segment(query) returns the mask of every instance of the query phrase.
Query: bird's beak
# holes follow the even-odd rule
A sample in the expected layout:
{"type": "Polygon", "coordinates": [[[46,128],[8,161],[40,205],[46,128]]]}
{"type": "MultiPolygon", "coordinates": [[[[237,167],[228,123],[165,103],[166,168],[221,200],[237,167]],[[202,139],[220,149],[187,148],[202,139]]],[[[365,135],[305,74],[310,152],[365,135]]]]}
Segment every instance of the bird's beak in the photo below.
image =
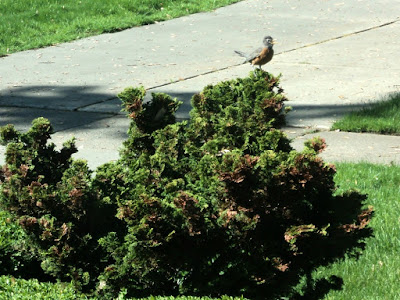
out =
{"type": "Polygon", "coordinates": [[[278,42],[277,43],[275,39],[274,41],[273,39],[272,44],[277,44],[278,42]]]}

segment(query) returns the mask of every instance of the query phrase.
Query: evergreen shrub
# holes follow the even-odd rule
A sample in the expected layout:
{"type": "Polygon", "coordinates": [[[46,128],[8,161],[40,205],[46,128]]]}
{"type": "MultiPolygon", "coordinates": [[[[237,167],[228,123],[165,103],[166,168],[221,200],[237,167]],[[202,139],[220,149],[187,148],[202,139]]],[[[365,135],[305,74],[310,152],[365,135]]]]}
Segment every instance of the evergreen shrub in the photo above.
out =
{"type": "Polygon", "coordinates": [[[46,279],[40,267],[40,265],[36,259],[35,251],[29,244],[25,232],[13,218],[11,214],[6,211],[0,210],[0,275],[4,274],[11,275],[29,277],[34,276],[46,279]],[[44,276],[40,276],[41,273],[44,276]]]}
{"type": "MultiPolygon", "coordinates": [[[[61,150],[57,151],[53,143],[48,142],[53,131],[51,124],[47,119],[39,118],[32,121],[32,127],[27,133],[20,133],[11,124],[0,129],[0,136],[2,143],[7,144],[6,155],[6,163],[0,171],[1,189],[0,199],[2,208],[10,212],[24,230],[26,234],[26,249],[20,249],[23,253],[29,251],[40,264],[44,272],[53,278],[64,280],[71,280],[80,285],[85,285],[98,276],[96,270],[101,265],[96,261],[97,245],[96,233],[103,227],[97,225],[103,221],[98,213],[101,209],[99,202],[91,189],[91,174],[85,161],[71,159],[71,155],[77,151],[73,140],[65,142],[61,150]],[[91,278],[93,272],[96,276],[91,278]]],[[[27,274],[16,274],[23,277],[27,274]]]]}
{"type": "Polygon", "coordinates": [[[144,88],[129,88],[119,95],[131,120],[128,139],[121,152],[121,159],[98,169],[94,184],[101,198],[117,207],[117,217],[127,225],[123,235],[115,231],[101,239],[100,243],[108,253],[109,264],[101,275],[102,293],[113,293],[126,288],[129,295],[141,296],[154,295],[241,295],[265,298],[288,295],[302,276],[307,275],[317,266],[328,263],[360,244],[360,238],[368,233],[365,228],[370,212],[362,214],[363,196],[353,192],[343,195],[335,195],[334,166],[325,163],[317,154],[326,146],[322,140],[312,140],[302,152],[294,152],[286,135],[278,129],[284,122],[286,99],[279,85],[279,78],[258,69],[248,77],[207,86],[202,92],[193,96],[189,121],[175,122],[174,114],[180,103],[165,94],[153,94],[153,100],[143,104],[144,88]]]}
{"type": "Polygon", "coordinates": [[[291,295],[293,287],[316,267],[329,263],[347,253],[356,253],[362,246],[362,240],[369,232],[367,225],[373,210],[363,208],[364,196],[351,191],[342,195],[335,195],[334,166],[325,163],[317,154],[326,146],[321,139],[310,141],[302,152],[293,151],[287,136],[278,128],[283,124],[288,110],[284,104],[286,100],[278,78],[261,70],[257,70],[248,77],[210,85],[192,98],[192,110],[188,121],[176,122],[175,113],[181,103],[165,94],[153,94],[150,102],[144,102],[145,90],[141,88],[128,88],[119,96],[131,121],[128,138],[124,143],[119,160],[99,167],[93,177],[85,162],[70,157],[77,150],[73,141],[67,141],[59,152],[48,140],[52,131],[50,123],[42,118],[35,120],[31,130],[23,134],[8,126],[1,130],[1,140],[7,144],[6,164],[0,173],[2,206],[16,217],[36,250],[43,269],[56,279],[69,280],[92,291],[99,298],[110,299],[119,295],[130,297],[146,297],[150,295],[199,295],[216,296],[225,295],[267,299],[291,295]]]}

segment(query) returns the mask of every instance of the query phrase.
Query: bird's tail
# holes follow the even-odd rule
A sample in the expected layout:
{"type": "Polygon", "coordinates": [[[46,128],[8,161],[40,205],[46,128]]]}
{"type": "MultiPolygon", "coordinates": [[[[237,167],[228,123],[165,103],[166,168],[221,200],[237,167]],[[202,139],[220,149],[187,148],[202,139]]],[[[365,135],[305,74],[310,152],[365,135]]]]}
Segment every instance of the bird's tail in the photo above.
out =
{"type": "Polygon", "coordinates": [[[242,52],[243,51],[234,50],[235,53],[243,57],[246,57],[247,56],[246,53],[242,52]]]}

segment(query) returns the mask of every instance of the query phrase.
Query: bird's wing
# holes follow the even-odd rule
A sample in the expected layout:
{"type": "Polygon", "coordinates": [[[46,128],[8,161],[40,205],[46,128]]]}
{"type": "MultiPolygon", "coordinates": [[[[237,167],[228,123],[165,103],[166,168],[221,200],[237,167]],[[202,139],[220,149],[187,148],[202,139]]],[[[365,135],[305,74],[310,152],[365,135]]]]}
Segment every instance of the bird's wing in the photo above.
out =
{"type": "Polygon", "coordinates": [[[266,47],[264,48],[263,48],[259,55],[250,62],[254,65],[262,65],[267,63],[272,59],[274,52],[273,50],[266,47]]]}
{"type": "Polygon", "coordinates": [[[252,52],[246,56],[246,62],[249,62],[258,57],[262,52],[263,48],[261,47],[257,49],[252,52]]]}

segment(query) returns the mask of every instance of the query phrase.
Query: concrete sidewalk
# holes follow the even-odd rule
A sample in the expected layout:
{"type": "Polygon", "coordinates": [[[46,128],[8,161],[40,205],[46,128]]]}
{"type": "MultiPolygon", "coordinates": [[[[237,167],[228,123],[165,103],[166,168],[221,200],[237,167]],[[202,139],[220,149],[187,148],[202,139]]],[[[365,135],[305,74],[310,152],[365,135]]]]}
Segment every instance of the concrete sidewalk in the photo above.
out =
{"type": "MultiPolygon", "coordinates": [[[[294,138],[293,146],[300,150],[307,132],[314,130],[328,130],[335,119],[348,112],[361,107],[366,103],[377,100],[391,92],[400,92],[400,2],[391,0],[364,1],[360,0],[337,1],[247,0],[207,13],[202,13],[110,34],[106,34],[51,47],[17,53],[0,59],[0,126],[12,122],[19,130],[28,128],[32,119],[41,116],[49,118],[57,131],[53,138],[57,145],[71,136],[77,137],[78,156],[87,159],[91,168],[118,157],[118,149],[126,137],[129,121],[120,111],[120,102],[115,96],[126,87],[144,85],[149,92],[166,92],[184,101],[177,117],[184,118],[189,114],[191,96],[207,85],[234,78],[247,76],[252,67],[241,64],[242,58],[234,54],[233,50],[249,51],[260,46],[263,36],[270,35],[280,42],[275,47],[275,58],[263,68],[274,74],[282,73],[282,85],[294,109],[288,116],[288,134],[294,138]]],[[[322,156],[328,161],[359,160],[400,164],[400,137],[324,132],[316,134],[326,138],[328,148],[322,156]]],[[[0,163],[4,161],[4,147],[0,147],[0,163]]]]}

